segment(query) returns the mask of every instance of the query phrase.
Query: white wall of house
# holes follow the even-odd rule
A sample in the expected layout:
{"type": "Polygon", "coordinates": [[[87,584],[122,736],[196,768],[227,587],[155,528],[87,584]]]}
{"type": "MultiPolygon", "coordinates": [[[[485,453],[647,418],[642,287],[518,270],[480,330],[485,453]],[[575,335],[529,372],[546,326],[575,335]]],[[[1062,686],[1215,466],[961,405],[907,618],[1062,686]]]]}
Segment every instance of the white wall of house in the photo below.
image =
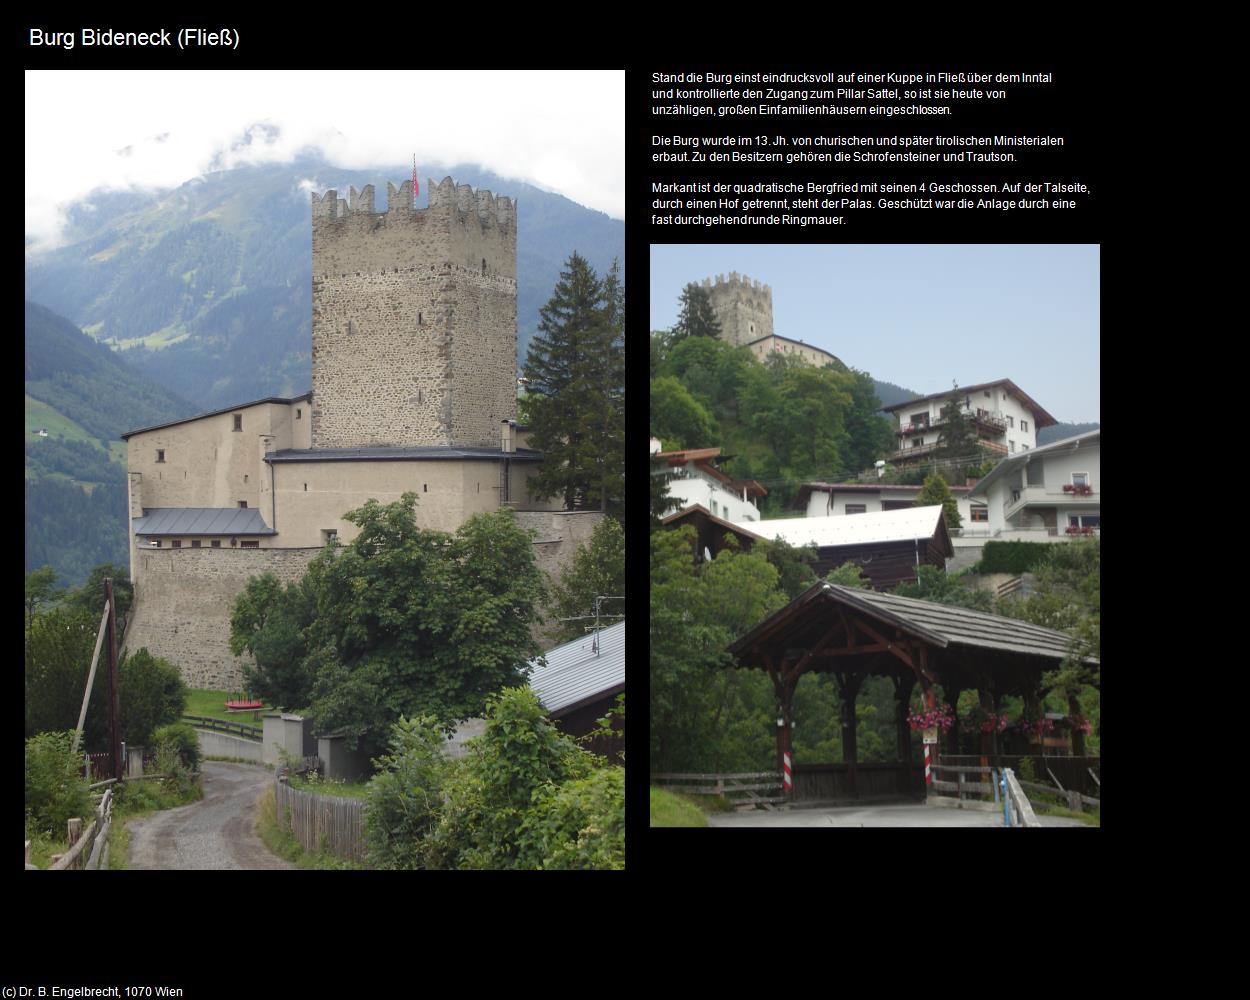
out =
{"type": "MultiPolygon", "coordinates": [[[[975,414],[979,409],[1004,419],[1007,424],[1000,441],[1008,446],[1008,455],[1035,448],[1037,431],[1035,415],[1022,402],[1000,385],[963,393],[966,413],[975,414]]],[[[918,422],[915,418],[923,413],[931,426],[940,421],[942,408],[946,405],[946,397],[908,404],[895,412],[897,430],[910,425],[915,426],[918,422]]],[[[913,447],[914,440],[923,436],[925,446],[938,443],[938,429],[906,431],[900,441],[901,451],[913,447]]]]}
{"type": "Polygon", "coordinates": [[[679,469],[668,470],[675,474],[668,484],[669,495],[680,502],[682,508],[697,504],[702,505],[715,516],[732,522],[745,521],[759,521],[760,513],[753,501],[743,498],[742,494],[731,491],[723,484],[699,471],[692,462],[679,469]]]}
{"type": "MultiPolygon", "coordinates": [[[[865,507],[863,513],[875,513],[884,510],[883,501],[914,502],[917,492],[913,490],[891,490],[887,488],[878,493],[871,493],[866,491],[836,490],[831,492],[813,489],[809,496],[806,517],[844,516],[848,505],[865,507]]],[[[971,526],[971,504],[966,494],[956,494],[956,502],[965,529],[971,526]]],[[[988,528],[988,524],[978,523],[975,527],[988,528]]]]}
{"type": "Polygon", "coordinates": [[[990,485],[988,492],[990,527],[995,532],[1011,529],[1040,528],[1052,510],[1055,516],[1054,524],[1059,534],[1064,535],[1071,516],[1085,517],[1098,516],[1100,508],[1100,449],[1097,443],[1074,451],[1066,448],[1054,453],[1044,451],[1027,462],[1023,462],[990,485]],[[1073,473],[1084,473],[1093,493],[1081,502],[1063,490],[1063,486],[1073,484],[1073,473]],[[1005,509],[1016,491],[1023,497],[1038,502],[1013,513],[1009,521],[1005,509]]]}

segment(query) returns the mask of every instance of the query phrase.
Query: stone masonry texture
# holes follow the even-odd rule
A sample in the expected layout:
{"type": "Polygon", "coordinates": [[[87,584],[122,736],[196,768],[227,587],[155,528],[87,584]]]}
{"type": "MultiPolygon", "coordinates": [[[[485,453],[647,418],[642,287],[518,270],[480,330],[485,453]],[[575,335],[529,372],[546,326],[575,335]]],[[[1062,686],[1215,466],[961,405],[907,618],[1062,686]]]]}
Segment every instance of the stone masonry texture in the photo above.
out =
{"type": "Polygon", "coordinates": [[[770,287],[733,271],[727,280],[719,274],[714,281],[710,278],[704,279],[702,286],[708,294],[711,305],[721,327],[721,338],[734,346],[742,346],[760,338],[773,335],[773,311],[770,287]]]}

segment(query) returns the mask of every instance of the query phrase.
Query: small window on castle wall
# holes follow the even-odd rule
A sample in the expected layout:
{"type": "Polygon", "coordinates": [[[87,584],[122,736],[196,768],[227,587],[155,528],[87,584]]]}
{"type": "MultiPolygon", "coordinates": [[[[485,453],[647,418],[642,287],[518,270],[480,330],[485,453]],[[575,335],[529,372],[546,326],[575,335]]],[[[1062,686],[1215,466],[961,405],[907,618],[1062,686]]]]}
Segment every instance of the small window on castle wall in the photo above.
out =
{"type": "Polygon", "coordinates": [[[302,409],[297,408],[296,413],[296,420],[302,419],[302,409]]]}
{"type": "Polygon", "coordinates": [[[221,542],[218,538],[218,540],[212,540],[210,544],[212,548],[221,548],[221,542]]]}
{"type": "Polygon", "coordinates": [[[481,264],[481,271],[482,275],[486,275],[486,260],[487,259],[483,258],[481,264]]]}
{"type": "Polygon", "coordinates": [[[238,507],[241,509],[246,509],[248,505],[246,500],[238,500],[238,507]]]}
{"type": "Polygon", "coordinates": [[[245,540],[240,543],[240,547],[246,549],[259,549],[259,542],[256,540],[245,540]]]}
{"type": "Polygon", "coordinates": [[[233,417],[234,423],[233,430],[239,433],[242,429],[242,414],[234,414],[233,417]]]}
{"type": "Polygon", "coordinates": [[[246,473],[244,476],[244,480],[245,484],[249,481],[249,477],[246,473]]]}
{"type": "Polygon", "coordinates": [[[191,547],[197,549],[202,547],[202,544],[200,540],[192,540],[191,547]]]}
{"type": "Polygon", "coordinates": [[[171,545],[174,548],[181,548],[182,543],[180,539],[172,540],[171,545]]]}
{"type": "Polygon", "coordinates": [[[165,449],[156,449],[156,463],[165,463],[165,449]]]}
{"type": "Polygon", "coordinates": [[[418,324],[419,326],[423,324],[423,315],[420,310],[418,313],[418,324]]]}
{"type": "Polygon", "coordinates": [[[423,484],[423,492],[428,492],[428,484],[423,484]]]}

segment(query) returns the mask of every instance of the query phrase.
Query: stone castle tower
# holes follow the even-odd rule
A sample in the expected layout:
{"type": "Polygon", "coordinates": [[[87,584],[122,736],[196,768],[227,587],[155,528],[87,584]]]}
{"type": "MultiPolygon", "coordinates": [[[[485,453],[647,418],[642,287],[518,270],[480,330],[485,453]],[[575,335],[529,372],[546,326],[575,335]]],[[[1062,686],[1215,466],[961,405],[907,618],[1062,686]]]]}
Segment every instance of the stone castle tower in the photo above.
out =
{"type": "Polygon", "coordinates": [[[711,278],[705,278],[701,285],[708,293],[711,304],[722,330],[722,339],[735,346],[743,346],[764,337],[773,336],[773,315],[771,287],[732,271],[727,281],[723,275],[718,275],[714,284],[711,278]]]}
{"type": "Polygon", "coordinates": [[[388,188],[387,211],[375,213],[373,184],[343,200],[332,190],[312,198],[312,445],[313,449],[432,446],[499,447],[501,422],[516,418],[516,200],[454,183],[449,176],[437,185],[429,181],[429,208],[414,210],[411,180],[388,188]]]}

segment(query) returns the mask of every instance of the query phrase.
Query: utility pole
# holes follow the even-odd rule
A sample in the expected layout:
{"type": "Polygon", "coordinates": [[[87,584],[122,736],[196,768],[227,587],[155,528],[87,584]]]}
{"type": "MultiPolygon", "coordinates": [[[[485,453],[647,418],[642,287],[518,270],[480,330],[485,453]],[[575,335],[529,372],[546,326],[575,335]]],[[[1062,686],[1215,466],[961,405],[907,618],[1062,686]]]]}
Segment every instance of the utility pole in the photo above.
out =
{"type": "Polygon", "coordinates": [[[123,775],[123,764],[121,757],[119,718],[119,686],[118,655],[116,631],[116,605],[112,578],[105,578],[104,584],[108,610],[108,634],[110,677],[110,697],[111,741],[114,769],[113,777],[120,780],[123,775]]]}

